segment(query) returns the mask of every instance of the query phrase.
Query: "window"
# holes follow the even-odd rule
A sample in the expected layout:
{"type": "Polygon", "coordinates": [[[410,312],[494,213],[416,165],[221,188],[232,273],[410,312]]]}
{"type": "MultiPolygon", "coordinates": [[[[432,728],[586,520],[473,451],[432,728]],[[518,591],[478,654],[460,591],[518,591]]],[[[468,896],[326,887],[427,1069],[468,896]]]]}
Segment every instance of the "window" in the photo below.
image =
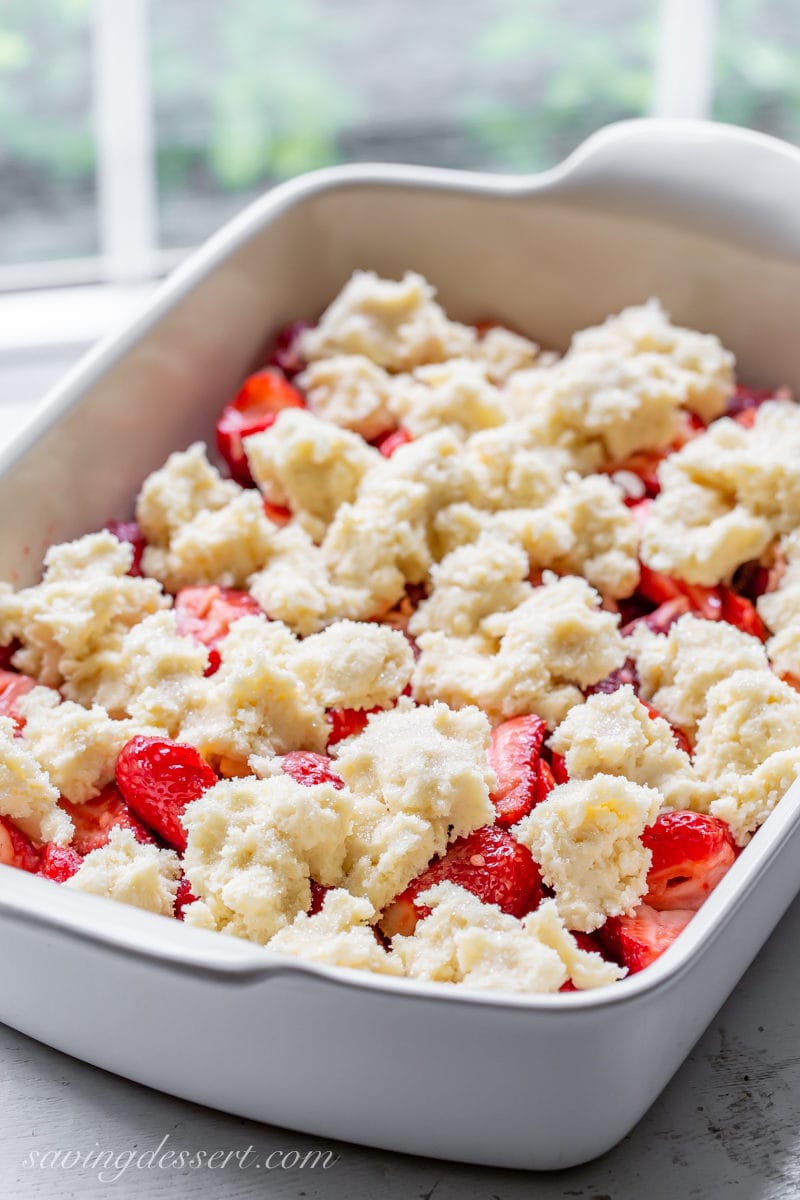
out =
{"type": "Polygon", "coordinates": [[[136,281],[157,275],[265,187],[304,170],[345,160],[402,161],[505,171],[534,171],[558,161],[593,130],[615,119],[646,114],[712,116],[800,140],[800,37],[791,0],[596,0],[344,0],[10,0],[0,10],[0,290],[79,282],[136,281]]]}

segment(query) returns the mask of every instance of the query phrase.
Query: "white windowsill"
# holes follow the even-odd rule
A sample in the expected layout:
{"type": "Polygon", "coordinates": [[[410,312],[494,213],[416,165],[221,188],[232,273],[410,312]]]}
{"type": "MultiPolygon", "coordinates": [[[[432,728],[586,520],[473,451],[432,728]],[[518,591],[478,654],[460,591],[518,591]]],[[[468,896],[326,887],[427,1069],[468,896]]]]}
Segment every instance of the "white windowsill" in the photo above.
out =
{"type": "Polygon", "coordinates": [[[0,294],[0,359],[35,361],[44,357],[61,356],[66,352],[76,355],[99,339],[128,322],[151,295],[156,286],[154,280],[143,283],[124,285],[111,284],[0,294]]]}

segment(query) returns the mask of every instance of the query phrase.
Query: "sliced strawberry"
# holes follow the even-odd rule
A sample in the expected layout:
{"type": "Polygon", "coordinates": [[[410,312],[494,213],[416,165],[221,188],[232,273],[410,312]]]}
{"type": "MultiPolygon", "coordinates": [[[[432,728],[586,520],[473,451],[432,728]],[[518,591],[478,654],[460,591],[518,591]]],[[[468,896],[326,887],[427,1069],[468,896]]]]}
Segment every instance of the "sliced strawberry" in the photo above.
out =
{"type": "Polygon", "coordinates": [[[281,768],[283,772],[305,786],[312,786],[324,783],[331,783],[338,791],[344,787],[344,783],[340,776],[333,770],[333,760],[327,755],[304,751],[293,751],[283,756],[281,763],[281,768]]]}
{"type": "Polygon", "coordinates": [[[412,932],[417,920],[430,914],[430,909],[416,902],[417,895],[438,883],[449,882],[457,884],[476,895],[485,903],[494,904],[510,915],[520,917],[536,908],[542,897],[540,873],[527,848],[516,841],[508,832],[495,825],[482,827],[466,837],[457,839],[442,858],[436,860],[387,907],[379,924],[383,932],[388,938],[398,933],[412,932]]]}
{"type": "Polygon", "coordinates": [[[362,732],[366,727],[370,714],[380,711],[380,708],[365,709],[330,709],[326,715],[331,728],[327,744],[328,748],[351,736],[362,732]]]}
{"type": "Polygon", "coordinates": [[[40,859],[40,853],[29,838],[20,830],[16,827],[10,819],[4,816],[0,816],[0,863],[18,868],[30,872],[36,872],[38,868],[40,859]]]}
{"type": "Polygon", "coordinates": [[[221,662],[216,646],[228,633],[232,624],[243,616],[260,614],[262,610],[255,599],[248,593],[214,585],[185,587],[176,594],[174,605],[178,633],[193,638],[210,649],[208,666],[206,676],[214,674],[221,662]]]}
{"type": "Polygon", "coordinates": [[[798,692],[800,692],[800,677],[794,675],[790,673],[786,673],[781,676],[782,680],[798,692]]]}
{"type": "Polygon", "coordinates": [[[643,833],[642,842],[652,853],[652,863],[647,875],[648,891],[643,901],[657,911],[676,910],[697,910],[736,859],[736,847],[727,823],[715,817],[690,811],[675,811],[661,814],[643,833]]]}
{"type": "Polygon", "coordinates": [[[671,945],[693,917],[694,912],[690,910],[675,910],[659,912],[647,904],[641,903],[631,916],[610,917],[597,933],[602,944],[611,957],[629,970],[631,974],[639,972],[652,963],[671,945]]]}
{"type": "Polygon", "coordinates": [[[217,782],[217,776],[193,746],[162,738],[135,735],[121,750],[117,760],[116,771],[117,785],[132,812],[172,847],[182,851],[186,846],[186,832],[180,819],[187,805],[198,798],[217,782]]]}
{"type": "Polygon", "coordinates": [[[498,782],[490,797],[497,812],[497,823],[507,829],[527,814],[543,795],[536,796],[537,782],[541,794],[543,785],[539,781],[538,766],[547,726],[537,715],[523,715],[504,722],[493,729],[488,755],[490,764],[497,776],[498,782]]]}
{"type": "Polygon", "coordinates": [[[268,360],[268,365],[278,368],[288,379],[292,379],[305,368],[306,362],[299,349],[299,339],[301,334],[312,327],[310,322],[299,320],[289,324],[280,330],[275,339],[273,350],[268,360]]]}
{"type": "Polygon", "coordinates": [[[244,486],[249,486],[253,482],[243,445],[243,439],[267,428],[274,422],[279,412],[286,408],[299,408],[305,406],[302,394],[288,382],[282,373],[273,368],[266,368],[248,377],[232,402],[226,405],[217,421],[216,428],[217,445],[230,470],[232,477],[244,486]]]}
{"type": "Polygon", "coordinates": [[[402,446],[408,444],[413,440],[411,435],[405,428],[401,426],[397,430],[383,435],[375,441],[375,445],[382,455],[389,458],[402,446]]]}
{"type": "Polygon", "coordinates": [[[48,842],[43,848],[38,874],[55,882],[62,883],[73,876],[81,866],[83,860],[80,854],[72,847],[63,847],[48,842]]]}
{"type": "Polygon", "coordinates": [[[174,914],[175,918],[182,921],[184,918],[184,912],[187,906],[198,899],[192,891],[189,879],[183,874],[179,881],[174,906],[174,914]]]}
{"type": "Polygon", "coordinates": [[[109,521],[105,528],[116,536],[119,541],[130,544],[133,549],[133,561],[127,575],[138,577],[142,575],[141,564],[143,554],[147,544],[141,529],[136,521],[121,522],[115,521],[109,521]]]}
{"type": "Polygon", "coordinates": [[[71,846],[80,855],[84,855],[107,844],[111,830],[117,827],[131,829],[139,842],[151,843],[155,840],[147,829],[134,817],[114,783],[106,786],[97,797],[82,804],[73,804],[63,799],[59,805],[69,814],[75,829],[71,846]]]}
{"type": "Polygon", "coordinates": [[[310,881],[311,895],[311,904],[307,915],[315,915],[321,911],[326,897],[331,888],[320,884],[313,880],[310,881]]]}
{"type": "Polygon", "coordinates": [[[769,637],[769,633],[761,619],[753,603],[748,599],[738,594],[729,587],[721,586],[719,590],[722,598],[722,619],[733,625],[742,631],[764,641],[769,637]]]}
{"type": "Polygon", "coordinates": [[[564,756],[552,750],[550,752],[550,760],[553,777],[557,785],[569,782],[569,774],[564,756]]]}
{"type": "Polygon", "coordinates": [[[543,801],[557,785],[553,770],[549,764],[542,757],[537,764],[533,804],[534,807],[543,801]]]}
{"type": "Polygon", "coordinates": [[[24,728],[25,721],[16,710],[16,703],[24,695],[31,691],[36,686],[36,681],[28,676],[12,671],[0,670],[0,716],[9,717],[14,721],[18,732],[24,728]]]}

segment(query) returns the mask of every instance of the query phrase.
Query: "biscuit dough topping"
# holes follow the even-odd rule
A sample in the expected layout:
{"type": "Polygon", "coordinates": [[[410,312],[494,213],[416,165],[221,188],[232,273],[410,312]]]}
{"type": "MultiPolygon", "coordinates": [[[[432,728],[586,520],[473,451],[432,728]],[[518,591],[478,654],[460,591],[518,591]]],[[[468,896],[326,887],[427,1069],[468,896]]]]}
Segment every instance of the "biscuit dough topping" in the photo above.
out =
{"type": "Polygon", "coordinates": [[[201,442],[175,452],[143,482],[131,521],[49,548],[40,582],[20,589],[0,583],[0,863],[310,962],[449,986],[532,994],[607,986],[656,960],[800,776],[800,409],[786,393],[757,393],[736,385],[733,356],[714,335],[675,325],[656,300],[630,308],[576,334],[561,355],[498,323],[466,324],[447,315],[430,283],[413,271],[396,281],[358,270],[316,323],[284,330],[275,355],[223,408],[216,427],[217,455],[201,442]]]}

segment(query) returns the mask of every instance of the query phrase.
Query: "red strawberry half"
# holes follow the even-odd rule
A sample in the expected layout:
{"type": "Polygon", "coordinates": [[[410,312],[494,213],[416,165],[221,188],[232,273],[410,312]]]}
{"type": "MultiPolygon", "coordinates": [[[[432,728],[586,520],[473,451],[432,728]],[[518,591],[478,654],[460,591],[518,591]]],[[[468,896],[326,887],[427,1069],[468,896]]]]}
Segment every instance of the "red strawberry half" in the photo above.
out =
{"type": "Polygon", "coordinates": [[[542,799],[550,789],[539,771],[540,756],[547,728],[545,723],[536,715],[523,715],[502,723],[493,730],[488,754],[490,765],[497,775],[498,785],[490,796],[497,812],[497,824],[507,828],[515,824],[531,810],[535,803],[542,799]]]}
{"type": "Polygon", "coordinates": [[[451,882],[473,893],[483,902],[493,904],[512,916],[521,917],[537,907],[542,897],[540,873],[528,849],[498,826],[485,826],[464,837],[457,839],[441,859],[436,860],[387,907],[379,925],[386,936],[413,933],[417,920],[430,914],[431,909],[415,902],[418,895],[438,883],[451,882]]]}
{"type": "Polygon", "coordinates": [[[694,915],[694,911],[678,910],[659,912],[646,904],[640,904],[631,916],[610,917],[598,932],[600,941],[611,957],[629,970],[631,974],[642,970],[653,962],[672,944],[694,915]]]}
{"type": "Polygon", "coordinates": [[[29,838],[13,824],[11,820],[4,816],[0,816],[0,863],[30,872],[36,872],[38,868],[40,859],[40,853],[29,838]]]}
{"type": "Polygon", "coordinates": [[[123,747],[117,759],[116,776],[119,789],[132,812],[172,847],[181,851],[186,847],[186,833],[180,820],[186,807],[217,783],[217,776],[193,746],[156,737],[137,735],[123,747]]]}
{"type": "Polygon", "coordinates": [[[331,783],[338,791],[344,787],[344,783],[340,776],[333,770],[333,761],[329,756],[307,751],[294,751],[285,755],[281,762],[281,768],[283,772],[305,786],[312,786],[324,783],[331,783]]]}
{"type": "Polygon", "coordinates": [[[642,842],[652,852],[652,863],[647,877],[648,891],[644,899],[646,904],[659,911],[676,910],[697,910],[736,859],[736,847],[728,826],[725,822],[715,817],[690,811],[676,811],[662,814],[643,833],[642,842]]]}
{"type": "Polygon", "coordinates": [[[155,840],[150,833],[133,815],[116,786],[112,783],[103,788],[97,797],[82,804],[75,804],[62,800],[59,805],[69,814],[75,829],[71,845],[78,855],[85,855],[107,844],[111,830],[116,827],[131,829],[139,842],[147,843],[155,840]]]}
{"type": "Polygon", "coordinates": [[[224,407],[216,424],[216,438],[219,451],[225,460],[234,479],[246,487],[253,483],[242,440],[269,427],[282,409],[305,407],[303,395],[288,382],[282,373],[273,368],[267,368],[248,377],[234,400],[224,407]]]}

